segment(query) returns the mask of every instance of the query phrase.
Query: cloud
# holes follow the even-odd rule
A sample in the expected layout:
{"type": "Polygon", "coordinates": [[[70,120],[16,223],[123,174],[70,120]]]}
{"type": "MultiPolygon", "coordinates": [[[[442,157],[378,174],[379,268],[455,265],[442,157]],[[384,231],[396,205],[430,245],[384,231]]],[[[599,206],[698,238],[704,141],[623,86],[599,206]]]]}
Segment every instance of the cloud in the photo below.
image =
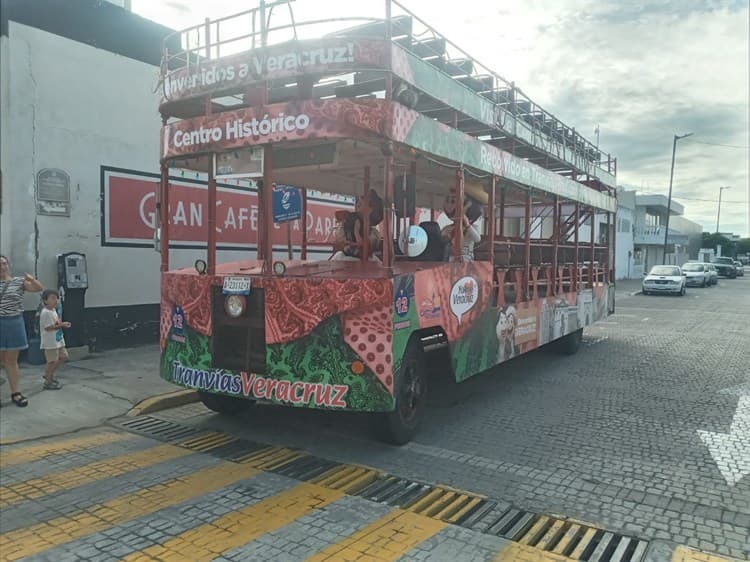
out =
{"type": "MultiPolygon", "coordinates": [[[[724,195],[728,201],[738,201],[722,208],[722,229],[748,235],[750,228],[750,163],[747,150],[699,144],[703,141],[748,147],[750,143],[748,26],[750,9],[746,0],[623,0],[604,2],[597,0],[504,0],[500,3],[483,0],[464,0],[459,4],[437,6],[433,0],[404,0],[409,8],[458,45],[504,77],[515,82],[533,100],[593,140],[595,126],[601,126],[600,147],[618,157],[618,181],[666,194],[669,178],[673,135],[694,131],[695,136],[679,142],[673,194],[708,201],[685,201],[686,217],[703,223],[706,229],[714,230],[719,185],[732,185],[724,195]]],[[[176,28],[200,23],[204,17],[219,17],[238,10],[233,0],[215,0],[210,3],[193,0],[170,0],[166,3],[133,0],[134,10],[176,28]]],[[[364,14],[382,17],[368,2],[334,3],[301,0],[292,4],[298,20],[364,14]]]]}

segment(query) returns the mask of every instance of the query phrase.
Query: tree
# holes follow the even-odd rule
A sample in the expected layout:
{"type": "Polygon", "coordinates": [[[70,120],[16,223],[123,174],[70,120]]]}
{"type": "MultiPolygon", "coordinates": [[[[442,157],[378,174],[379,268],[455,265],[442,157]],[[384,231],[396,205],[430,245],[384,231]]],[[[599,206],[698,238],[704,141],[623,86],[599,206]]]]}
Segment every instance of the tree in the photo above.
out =
{"type": "Polygon", "coordinates": [[[744,238],[736,243],[736,248],[737,254],[750,254],[750,237],[748,238],[744,238]]]}
{"type": "Polygon", "coordinates": [[[734,254],[734,243],[724,236],[718,233],[712,233],[702,232],[702,247],[705,248],[715,249],[717,246],[721,246],[722,250],[721,251],[722,255],[734,254]]]}

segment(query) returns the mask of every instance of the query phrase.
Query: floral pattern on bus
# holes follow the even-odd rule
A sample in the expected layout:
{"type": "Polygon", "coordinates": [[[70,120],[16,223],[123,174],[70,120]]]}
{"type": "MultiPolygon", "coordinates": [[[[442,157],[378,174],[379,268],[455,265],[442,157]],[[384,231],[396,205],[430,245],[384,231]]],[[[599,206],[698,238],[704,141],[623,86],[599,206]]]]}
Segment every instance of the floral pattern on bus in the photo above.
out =
{"type": "Polygon", "coordinates": [[[368,306],[387,305],[391,298],[391,285],[389,280],[363,279],[355,281],[342,279],[295,279],[285,278],[280,280],[266,280],[265,285],[265,303],[268,310],[272,310],[273,314],[266,314],[266,342],[270,344],[294,341],[308,334],[325,319],[340,313],[368,306]]]}

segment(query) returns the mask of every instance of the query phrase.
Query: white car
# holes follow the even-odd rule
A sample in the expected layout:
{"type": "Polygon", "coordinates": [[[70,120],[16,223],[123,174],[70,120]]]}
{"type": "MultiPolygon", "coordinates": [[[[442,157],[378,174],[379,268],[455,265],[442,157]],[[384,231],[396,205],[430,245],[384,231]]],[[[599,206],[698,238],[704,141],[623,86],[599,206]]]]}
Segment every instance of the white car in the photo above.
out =
{"type": "Polygon", "coordinates": [[[687,263],[682,266],[682,272],[685,277],[685,282],[686,286],[697,286],[704,287],[712,285],[712,277],[709,269],[707,265],[703,263],[687,263]]]}
{"type": "Polygon", "coordinates": [[[677,294],[681,296],[685,295],[686,280],[679,266],[661,265],[659,266],[654,266],[642,282],[642,291],[644,295],[658,293],[677,294]]]}
{"type": "Polygon", "coordinates": [[[716,285],[718,282],[718,273],[714,265],[710,263],[703,263],[703,265],[707,266],[710,274],[710,278],[711,282],[712,285],[716,285]]]}

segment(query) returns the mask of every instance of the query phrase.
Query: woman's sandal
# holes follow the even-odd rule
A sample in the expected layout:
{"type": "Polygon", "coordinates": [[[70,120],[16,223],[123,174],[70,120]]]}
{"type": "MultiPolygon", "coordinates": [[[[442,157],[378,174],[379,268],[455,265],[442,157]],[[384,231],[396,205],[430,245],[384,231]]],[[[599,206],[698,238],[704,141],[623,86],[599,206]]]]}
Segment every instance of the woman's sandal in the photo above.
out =
{"type": "Polygon", "coordinates": [[[14,404],[19,407],[24,407],[28,406],[28,399],[19,392],[15,393],[11,394],[11,399],[14,404]]]}

